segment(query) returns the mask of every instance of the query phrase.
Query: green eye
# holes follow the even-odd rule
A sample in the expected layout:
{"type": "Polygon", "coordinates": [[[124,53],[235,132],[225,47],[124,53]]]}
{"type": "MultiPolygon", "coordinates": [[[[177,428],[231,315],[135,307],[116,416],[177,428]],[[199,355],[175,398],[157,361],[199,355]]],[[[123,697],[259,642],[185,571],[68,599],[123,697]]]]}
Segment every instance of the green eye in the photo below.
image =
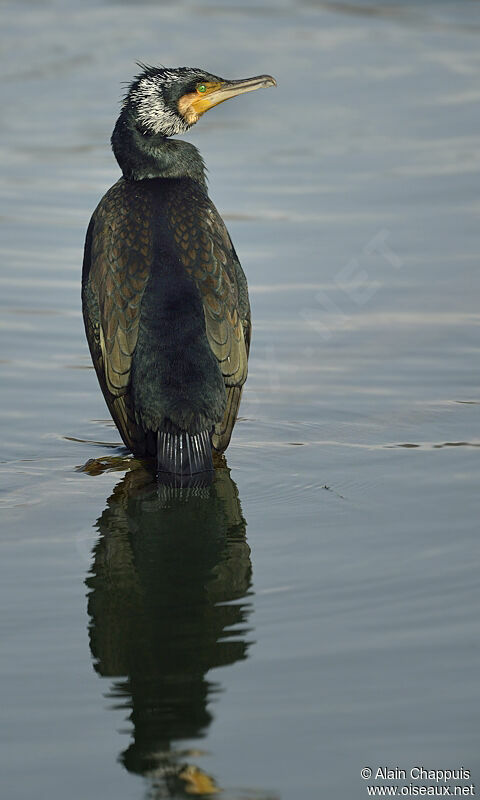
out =
{"type": "Polygon", "coordinates": [[[201,84],[197,86],[197,91],[202,93],[206,92],[207,88],[205,84],[201,84]]]}

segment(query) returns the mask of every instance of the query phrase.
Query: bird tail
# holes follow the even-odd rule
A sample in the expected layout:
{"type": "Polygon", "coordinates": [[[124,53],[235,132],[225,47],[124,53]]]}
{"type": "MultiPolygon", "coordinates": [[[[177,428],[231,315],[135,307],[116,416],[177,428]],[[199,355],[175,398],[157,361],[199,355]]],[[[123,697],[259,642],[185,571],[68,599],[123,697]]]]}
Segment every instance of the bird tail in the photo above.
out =
{"type": "Polygon", "coordinates": [[[168,477],[167,482],[175,486],[207,485],[213,478],[212,446],[209,432],[205,430],[197,434],[190,434],[184,431],[175,432],[159,430],[157,436],[157,470],[163,482],[168,477]]]}

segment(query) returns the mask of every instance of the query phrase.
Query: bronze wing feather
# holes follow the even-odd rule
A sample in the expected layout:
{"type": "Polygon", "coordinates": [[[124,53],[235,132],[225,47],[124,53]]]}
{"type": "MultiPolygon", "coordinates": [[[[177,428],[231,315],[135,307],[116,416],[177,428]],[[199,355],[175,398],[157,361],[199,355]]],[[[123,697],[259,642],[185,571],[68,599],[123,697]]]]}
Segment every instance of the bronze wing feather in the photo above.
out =
{"type": "MultiPolygon", "coordinates": [[[[138,336],[141,303],[154,261],[153,224],[153,207],[148,194],[137,192],[134,185],[120,179],[106,194],[95,211],[87,235],[83,285],[84,315],[87,337],[98,378],[109,409],[126,445],[131,449],[155,456],[155,442],[145,442],[145,433],[136,422],[129,391],[131,364],[138,336]]],[[[198,287],[203,304],[208,342],[217,360],[225,383],[227,402],[223,420],[216,424],[212,440],[214,448],[222,453],[228,445],[237,416],[243,385],[246,380],[251,329],[249,301],[246,280],[223,221],[208,196],[193,183],[188,193],[180,183],[168,193],[166,212],[176,250],[181,262],[198,287]]]]}
{"type": "Polygon", "coordinates": [[[167,210],[168,219],[175,241],[177,252],[185,268],[195,281],[202,297],[208,342],[217,359],[226,387],[227,403],[223,420],[215,426],[212,442],[215,449],[223,453],[228,445],[237,416],[243,386],[247,376],[251,328],[250,310],[246,280],[224,222],[208,196],[198,188],[193,188],[186,203],[184,194],[172,192],[167,210]]]}
{"type": "Polygon", "coordinates": [[[121,178],[104,196],[93,215],[87,235],[85,259],[89,259],[87,279],[83,281],[84,316],[88,342],[99,381],[109,409],[125,443],[131,450],[138,450],[139,443],[145,439],[145,434],[136,423],[130,401],[129,388],[132,359],[137,340],[140,315],[140,306],[153,261],[151,217],[151,204],[121,178]]]}

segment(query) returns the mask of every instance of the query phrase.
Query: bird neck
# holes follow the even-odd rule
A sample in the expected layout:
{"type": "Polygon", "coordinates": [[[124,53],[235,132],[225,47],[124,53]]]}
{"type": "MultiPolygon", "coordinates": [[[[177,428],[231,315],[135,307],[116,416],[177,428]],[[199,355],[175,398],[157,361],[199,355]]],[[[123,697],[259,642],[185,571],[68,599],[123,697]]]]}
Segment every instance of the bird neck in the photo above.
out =
{"type": "Polygon", "coordinates": [[[170,139],[160,134],[147,135],[141,132],[137,127],[125,108],[117,121],[111,139],[112,149],[126,179],[133,180],[142,180],[152,178],[174,178],[189,177],[206,188],[205,166],[201,155],[193,145],[185,141],[170,139]]]}

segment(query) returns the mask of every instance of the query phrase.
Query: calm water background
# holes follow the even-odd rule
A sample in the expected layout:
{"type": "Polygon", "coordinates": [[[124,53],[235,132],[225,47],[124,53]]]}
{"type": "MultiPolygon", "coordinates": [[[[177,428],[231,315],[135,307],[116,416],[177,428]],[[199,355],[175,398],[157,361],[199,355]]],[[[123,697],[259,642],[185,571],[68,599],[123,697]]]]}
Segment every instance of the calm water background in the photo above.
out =
{"type": "Polygon", "coordinates": [[[221,786],[227,798],[365,798],[362,766],[469,768],[480,785],[479,635],[480,323],[479,313],[480,9],[479,2],[303,2],[221,3],[39,2],[2,2],[1,227],[1,441],[2,531],[0,539],[2,798],[154,798],[221,786]],[[158,493],[141,472],[126,469],[92,475],[75,469],[89,460],[124,456],[90,365],[80,312],[79,285],[84,234],[92,210],[119,173],[108,144],[122,89],[137,61],[200,66],[229,78],[272,72],[279,88],[248,95],[213,110],[187,137],[201,149],[210,170],[210,194],[224,216],[251,285],[254,331],[249,381],[228,459],[209,496],[182,503],[158,493]]]}

